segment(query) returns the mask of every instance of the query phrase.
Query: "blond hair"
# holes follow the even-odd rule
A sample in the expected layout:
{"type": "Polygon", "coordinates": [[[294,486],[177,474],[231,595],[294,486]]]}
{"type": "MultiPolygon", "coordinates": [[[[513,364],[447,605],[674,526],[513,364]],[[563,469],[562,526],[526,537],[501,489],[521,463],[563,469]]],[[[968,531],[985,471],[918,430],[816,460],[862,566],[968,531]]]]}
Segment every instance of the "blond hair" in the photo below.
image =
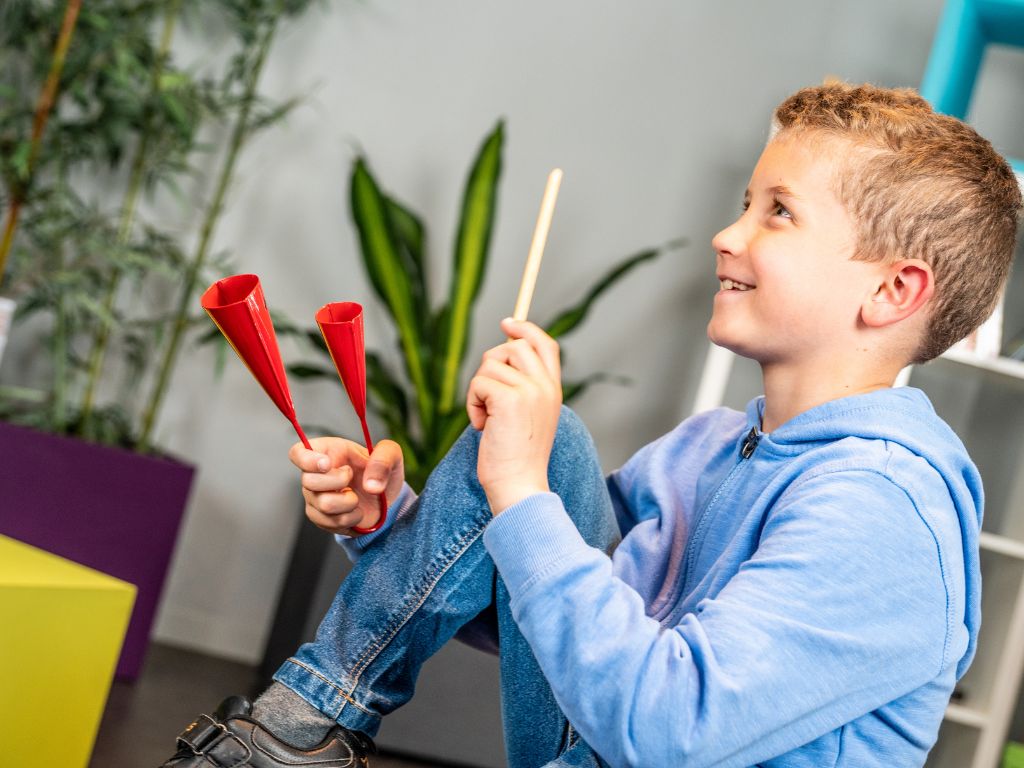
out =
{"type": "Polygon", "coordinates": [[[913,89],[892,89],[832,81],[796,92],[776,108],[773,121],[777,137],[803,133],[846,139],[853,150],[840,165],[835,191],[854,220],[857,231],[856,259],[873,261],[918,258],[932,266],[936,287],[925,332],[910,362],[919,363],[932,359],[977,328],[992,313],[1012,263],[1022,195],[1012,169],[987,140],[962,121],[936,112],[913,89]]]}

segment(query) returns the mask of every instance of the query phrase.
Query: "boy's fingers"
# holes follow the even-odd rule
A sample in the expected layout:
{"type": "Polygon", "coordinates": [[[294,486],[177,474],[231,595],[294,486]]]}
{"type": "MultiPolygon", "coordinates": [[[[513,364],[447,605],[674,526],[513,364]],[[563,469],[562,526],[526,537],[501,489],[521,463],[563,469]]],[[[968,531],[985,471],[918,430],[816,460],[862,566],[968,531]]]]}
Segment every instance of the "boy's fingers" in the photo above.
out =
{"type": "Polygon", "coordinates": [[[516,321],[506,317],[501,323],[502,330],[513,339],[524,339],[535,351],[552,378],[560,381],[560,349],[558,343],[540,327],[529,321],[516,321]]]}
{"type": "Polygon", "coordinates": [[[482,376],[493,379],[509,386],[522,386],[529,383],[529,371],[525,371],[519,365],[511,364],[509,359],[502,359],[503,356],[487,357],[476,372],[476,376],[482,376]]]}
{"type": "MultiPolygon", "coordinates": [[[[519,339],[503,345],[495,350],[496,354],[490,357],[489,361],[499,361],[509,368],[523,374],[525,378],[545,388],[551,387],[560,389],[560,380],[548,367],[534,348],[525,339],[519,339]]],[[[483,365],[481,371],[485,370],[483,365]]]]}
{"type": "Polygon", "coordinates": [[[306,510],[306,516],[312,523],[322,530],[332,533],[338,533],[351,536],[351,527],[358,524],[362,514],[357,511],[334,515],[325,514],[307,503],[306,510]]]}
{"type": "Polygon", "coordinates": [[[326,473],[314,472],[304,472],[301,476],[301,483],[302,487],[316,493],[331,492],[338,492],[351,485],[354,472],[350,466],[344,465],[326,473]]]}
{"type": "Polygon", "coordinates": [[[484,375],[477,375],[470,382],[467,392],[467,412],[472,426],[479,430],[483,429],[489,414],[489,410],[493,408],[497,399],[508,395],[514,388],[484,375]]]}
{"type": "Polygon", "coordinates": [[[403,457],[401,448],[396,442],[389,440],[381,440],[376,445],[373,452],[368,459],[363,474],[363,488],[372,493],[379,493],[384,491],[391,476],[398,469],[402,467],[403,457]]]}
{"type": "Polygon", "coordinates": [[[350,449],[351,442],[343,438],[333,437],[321,437],[310,440],[311,450],[307,449],[300,443],[294,443],[289,451],[289,457],[293,464],[303,471],[310,472],[325,472],[335,467],[348,463],[350,456],[355,452],[350,449]]]}
{"type": "Polygon", "coordinates": [[[289,459],[295,466],[304,472],[325,472],[331,469],[331,459],[323,453],[311,450],[305,448],[302,443],[296,443],[289,449],[289,459]]]}
{"type": "Polygon", "coordinates": [[[345,488],[338,491],[316,492],[303,488],[302,492],[307,504],[307,511],[310,507],[329,517],[348,514],[357,510],[359,499],[358,495],[350,488],[345,488]]]}

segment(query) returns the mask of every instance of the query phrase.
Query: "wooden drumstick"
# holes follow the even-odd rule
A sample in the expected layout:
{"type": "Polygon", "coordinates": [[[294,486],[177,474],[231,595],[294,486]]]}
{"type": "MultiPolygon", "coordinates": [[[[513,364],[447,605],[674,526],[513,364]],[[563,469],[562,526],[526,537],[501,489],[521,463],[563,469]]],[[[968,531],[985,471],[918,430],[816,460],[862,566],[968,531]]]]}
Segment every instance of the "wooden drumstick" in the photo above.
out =
{"type": "Polygon", "coordinates": [[[525,321],[529,311],[544,250],[563,173],[561,169],[556,168],[549,174],[522,278],[513,316],[516,321],[525,321]]]}

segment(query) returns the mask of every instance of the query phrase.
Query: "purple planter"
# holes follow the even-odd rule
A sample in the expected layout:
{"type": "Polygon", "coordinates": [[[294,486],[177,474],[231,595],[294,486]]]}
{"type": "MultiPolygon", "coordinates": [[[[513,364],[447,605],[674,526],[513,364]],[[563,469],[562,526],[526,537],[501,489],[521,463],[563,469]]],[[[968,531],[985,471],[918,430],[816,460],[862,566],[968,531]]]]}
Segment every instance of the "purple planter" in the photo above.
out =
{"type": "Polygon", "coordinates": [[[116,673],[120,677],[135,678],[140,669],[195,469],[173,460],[135,454],[122,450],[0,423],[0,533],[137,585],[138,593],[116,673]]]}

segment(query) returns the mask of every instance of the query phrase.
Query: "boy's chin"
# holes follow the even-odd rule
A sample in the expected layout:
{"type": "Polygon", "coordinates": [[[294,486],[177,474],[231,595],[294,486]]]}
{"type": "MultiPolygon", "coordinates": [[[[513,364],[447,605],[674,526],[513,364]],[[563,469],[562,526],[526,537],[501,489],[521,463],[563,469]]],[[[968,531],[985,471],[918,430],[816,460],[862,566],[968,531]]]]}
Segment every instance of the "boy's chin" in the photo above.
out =
{"type": "Polygon", "coordinates": [[[710,341],[717,346],[723,348],[741,356],[750,357],[750,351],[748,345],[744,345],[741,341],[721,328],[717,328],[713,319],[707,327],[707,336],[710,341]]]}
{"type": "Polygon", "coordinates": [[[766,351],[755,347],[725,333],[717,332],[709,325],[707,333],[708,339],[715,345],[734,353],[739,356],[761,363],[765,362],[767,355],[766,351]]]}

